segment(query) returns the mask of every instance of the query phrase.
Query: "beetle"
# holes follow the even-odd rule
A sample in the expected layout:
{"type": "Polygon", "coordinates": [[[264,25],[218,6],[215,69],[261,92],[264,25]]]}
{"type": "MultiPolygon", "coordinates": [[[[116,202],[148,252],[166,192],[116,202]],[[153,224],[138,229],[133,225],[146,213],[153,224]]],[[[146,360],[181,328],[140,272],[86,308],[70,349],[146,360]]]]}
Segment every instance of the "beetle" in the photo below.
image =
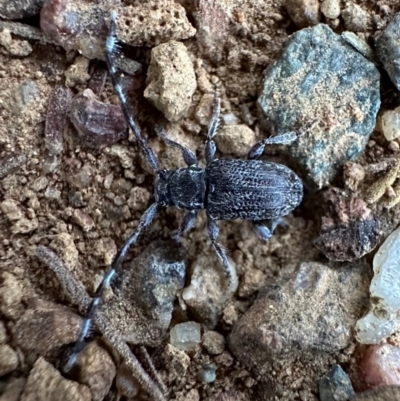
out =
{"type": "Polygon", "coordinates": [[[236,290],[237,280],[235,271],[228,258],[225,250],[217,241],[219,231],[216,221],[221,220],[243,219],[252,221],[258,235],[265,241],[270,238],[279,218],[286,215],[301,203],[303,192],[302,180],[285,165],[258,160],[267,144],[287,144],[293,142],[297,137],[295,132],[284,133],[259,142],[250,149],[247,160],[215,159],[216,147],[214,138],[217,133],[220,110],[220,102],[217,94],[214,99],[212,119],[209,125],[205,150],[206,168],[199,167],[197,158],[191,150],[168,138],[162,127],[156,126],[157,135],[168,145],[180,149],[187,167],[171,170],[160,169],[158,161],[153,151],[141,133],[132,113],[120,83],[119,74],[115,66],[116,53],[118,48],[116,34],[116,11],[111,14],[109,33],[106,44],[106,61],[114,89],[119,99],[125,117],[149,165],[155,173],[155,202],[143,214],[136,229],[126,241],[116,255],[111,266],[96,291],[87,312],[73,352],[65,368],[67,372],[75,363],[80,352],[84,346],[96,309],[100,303],[104,291],[116,274],[131,245],[135,243],[142,230],[151,224],[156,215],[158,208],[174,206],[186,211],[179,229],[173,232],[172,236],[177,240],[187,231],[193,227],[199,210],[205,210],[207,215],[207,230],[212,244],[224,267],[230,289],[236,290]],[[273,220],[271,229],[262,224],[262,220],[273,220]]]}

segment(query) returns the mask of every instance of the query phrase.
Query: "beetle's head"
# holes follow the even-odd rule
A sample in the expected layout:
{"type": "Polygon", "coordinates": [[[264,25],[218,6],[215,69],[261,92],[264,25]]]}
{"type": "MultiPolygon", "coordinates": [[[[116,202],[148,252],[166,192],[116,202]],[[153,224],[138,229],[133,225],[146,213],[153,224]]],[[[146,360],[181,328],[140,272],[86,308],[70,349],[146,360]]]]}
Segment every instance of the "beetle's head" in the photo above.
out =
{"type": "Polygon", "coordinates": [[[156,201],[159,205],[163,207],[172,206],[173,202],[170,195],[169,185],[170,179],[174,171],[165,170],[161,170],[157,172],[155,183],[155,197],[156,201]]]}

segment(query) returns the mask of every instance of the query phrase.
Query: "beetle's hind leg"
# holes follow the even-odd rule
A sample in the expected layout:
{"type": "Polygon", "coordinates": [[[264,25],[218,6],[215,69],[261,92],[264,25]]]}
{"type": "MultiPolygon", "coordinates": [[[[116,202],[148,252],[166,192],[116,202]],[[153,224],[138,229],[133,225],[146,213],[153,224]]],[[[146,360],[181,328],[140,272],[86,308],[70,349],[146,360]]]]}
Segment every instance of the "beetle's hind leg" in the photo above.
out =
{"type": "Polygon", "coordinates": [[[257,234],[261,240],[268,241],[272,236],[275,230],[278,226],[288,227],[289,224],[285,218],[279,217],[279,218],[272,220],[270,220],[270,228],[269,228],[264,224],[258,221],[253,221],[254,228],[257,234]]]}
{"type": "Polygon", "coordinates": [[[297,134],[293,131],[291,132],[282,134],[270,137],[255,144],[248,152],[247,159],[256,159],[260,157],[264,151],[265,146],[275,144],[281,144],[285,145],[290,144],[298,138],[297,134]]]}

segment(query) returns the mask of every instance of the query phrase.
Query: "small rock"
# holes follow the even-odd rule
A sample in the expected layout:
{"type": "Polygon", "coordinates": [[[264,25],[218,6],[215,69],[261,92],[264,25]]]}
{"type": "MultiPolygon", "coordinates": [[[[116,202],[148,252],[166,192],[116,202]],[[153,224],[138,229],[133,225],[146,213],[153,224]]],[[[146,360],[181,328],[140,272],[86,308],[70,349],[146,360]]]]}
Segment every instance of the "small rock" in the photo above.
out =
{"type": "Polygon", "coordinates": [[[203,334],[202,339],[202,344],[205,350],[211,355],[219,355],[223,353],[225,349],[225,339],[223,335],[215,331],[208,331],[203,334]]]}
{"type": "Polygon", "coordinates": [[[225,282],[226,281],[219,270],[214,267],[218,265],[217,257],[212,256],[199,256],[195,262],[191,278],[190,285],[185,288],[182,294],[182,298],[188,306],[190,311],[193,313],[197,320],[212,330],[216,326],[223,312],[223,308],[232,295],[233,291],[229,289],[225,282]]]}
{"type": "Polygon", "coordinates": [[[319,389],[320,401],[346,401],[350,399],[355,393],[351,382],[349,377],[343,370],[340,365],[334,365],[319,381],[319,389]]]}
{"type": "Polygon", "coordinates": [[[2,18],[14,20],[29,18],[39,14],[41,8],[43,4],[44,0],[14,0],[10,2],[9,0],[0,0],[0,15],[2,18]]]}
{"type": "Polygon", "coordinates": [[[0,179],[2,179],[8,175],[13,171],[20,168],[21,167],[26,163],[26,155],[24,154],[20,154],[16,153],[14,154],[8,155],[1,159],[0,162],[0,179]]]}
{"type": "Polygon", "coordinates": [[[79,262],[79,254],[78,250],[75,245],[74,239],[70,234],[66,233],[61,233],[54,236],[50,246],[61,258],[70,271],[74,271],[77,267],[79,262]]]}
{"type": "Polygon", "coordinates": [[[400,276],[398,273],[400,260],[399,256],[400,244],[400,227],[390,234],[374,256],[373,263],[374,277],[371,282],[370,291],[371,308],[367,315],[358,320],[356,327],[356,338],[360,343],[367,344],[374,344],[378,343],[400,329],[400,321],[397,315],[400,310],[400,276]]]}
{"type": "Polygon", "coordinates": [[[285,7],[290,17],[298,27],[302,28],[318,24],[319,22],[319,4],[318,0],[285,0],[285,7]]]}
{"type": "Polygon", "coordinates": [[[97,342],[92,341],[85,348],[79,356],[79,365],[80,369],[79,382],[88,386],[91,391],[93,401],[102,401],[109,392],[115,376],[116,376],[116,368],[112,359],[105,349],[100,346],[97,342]]]}
{"type": "Polygon", "coordinates": [[[217,367],[215,363],[208,363],[203,366],[199,372],[198,376],[200,381],[201,381],[208,384],[214,382],[216,378],[216,373],[217,367]]]}
{"type": "Polygon", "coordinates": [[[61,347],[76,341],[81,325],[81,318],[69,310],[68,308],[45,301],[32,299],[29,304],[29,307],[18,321],[14,329],[13,341],[26,353],[33,353],[37,355],[50,356],[54,353],[58,352],[61,347]]]}
{"type": "Polygon", "coordinates": [[[7,374],[12,372],[17,369],[19,363],[17,354],[9,345],[5,344],[1,345],[0,346],[0,377],[7,375],[7,374]]]}
{"type": "Polygon", "coordinates": [[[343,176],[346,187],[353,191],[356,191],[358,187],[360,182],[364,179],[365,175],[365,171],[363,167],[359,164],[351,162],[347,162],[344,166],[343,172],[343,176]]]}
{"type": "Polygon", "coordinates": [[[346,29],[351,31],[358,32],[363,32],[367,30],[370,24],[370,20],[368,12],[366,11],[358,5],[352,2],[347,2],[346,7],[342,10],[341,15],[344,21],[346,29]]]}
{"type": "Polygon", "coordinates": [[[127,205],[132,209],[136,211],[137,210],[144,210],[148,204],[148,203],[150,199],[151,195],[147,189],[140,187],[133,187],[130,193],[130,196],[127,202],[127,205]]]}
{"type": "Polygon", "coordinates": [[[15,91],[14,95],[15,99],[15,112],[18,114],[22,112],[30,102],[32,102],[37,94],[38,91],[36,83],[32,81],[24,81],[19,85],[15,91]]]}
{"type": "Polygon", "coordinates": [[[181,40],[186,39],[195,35],[196,30],[190,23],[187,18],[185,10],[181,5],[173,1],[167,0],[157,1],[151,0],[137,6],[128,6],[123,8],[118,16],[117,25],[117,35],[120,40],[133,46],[147,46],[151,47],[173,40],[181,40]]]}
{"type": "Polygon", "coordinates": [[[122,145],[116,144],[115,144],[110,147],[110,155],[117,156],[119,159],[121,165],[124,169],[128,169],[132,167],[133,165],[133,156],[127,148],[127,147],[122,145]]]}
{"type": "Polygon", "coordinates": [[[10,199],[6,199],[0,204],[0,208],[1,210],[7,218],[8,220],[12,222],[20,219],[23,215],[21,210],[18,205],[15,201],[10,199]]]}
{"type": "Polygon", "coordinates": [[[12,320],[17,320],[22,314],[24,310],[22,303],[23,293],[23,285],[15,276],[5,270],[2,274],[0,281],[0,311],[8,318],[12,320]]]}
{"type": "Polygon", "coordinates": [[[170,332],[170,343],[175,347],[180,350],[187,351],[191,350],[197,346],[201,341],[201,336],[200,331],[201,327],[199,323],[193,322],[187,322],[178,324],[173,327],[170,332]]]}
{"type": "Polygon", "coordinates": [[[319,237],[315,240],[315,244],[327,258],[333,261],[350,261],[358,259],[372,251],[379,242],[381,232],[380,227],[380,222],[377,216],[369,209],[364,201],[336,188],[331,188],[324,193],[325,208],[326,215],[322,217],[322,222],[319,237]]]}
{"type": "Polygon", "coordinates": [[[320,24],[314,27],[301,30],[292,35],[287,42],[282,57],[267,69],[262,91],[258,101],[268,119],[274,127],[277,133],[296,131],[301,135],[287,150],[305,170],[311,182],[318,188],[326,186],[344,163],[356,159],[362,153],[371,133],[376,125],[376,116],[380,106],[380,96],[379,92],[380,76],[374,64],[365,59],[362,55],[347,44],[326,25],[320,24]]]}
{"type": "Polygon", "coordinates": [[[340,15],[340,0],[323,0],[321,4],[320,8],[323,15],[327,18],[331,19],[335,19],[339,17],[340,15]]]}
{"type": "Polygon", "coordinates": [[[65,83],[67,87],[74,87],[78,85],[85,85],[90,78],[89,70],[89,66],[90,60],[87,58],[82,56],[78,56],[75,60],[73,64],[69,66],[65,73],[66,78],[65,83]]]}
{"type": "Polygon", "coordinates": [[[228,339],[230,349],[242,363],[261,372],[266,367],[277,361],[287,360],[293,357],[334,353],[346,347],[352,339],[352,331],[356,320],[362,312],[366,297],[365,291],[369,283],[368,272],[369,268],[365,263],[351,264],[351,270],[348,266],[331,268],[314,262],[302,263],[295,278],[288,281],[283,278],[276,282],[270,282],[260,293],[254,304],[239,320],[234,326],[228,339]]]}
{"type": "Polygon", "coordinates": [[[112,144],[128,137],[128,127],[120,105],[107,104],[99,101],[93,92],[89,89],[85,89],[81,94],[76,96],[72,102],[70,116],[71,121],[74,126],[87,146],[100,148],[112,144]]]}
{"type": "MultiPolygon", "coordinates": [[[[210,122],[212,115],[213,108],[214,94],[210,93],[206,93],[201,97],[200,101],[196,107],[195,113],[195,117],[198,123],[204,126],[208,126],[210,122]]],[[[218,136],[219,134],[221,132],[218,132],[218,136]]]]}
{"type": "Polygon", "coordinates": [[[94,228],[95,224],[92,218],[86,213],[83,210],[79,209],[74,209],[72,216],[72,217],[76,224],[80,226],[84,232],[87,232],[94,228]]]}
{"type": "Polygon", "coordinates": [[[141,255],[132,261],[124,270],[119,280],[121,284],[114,290],[116,296],[100,307],[103,312],[119,330],[124,340],[133,344],[143,344],[151,346],[158,346],[163,339],[171,321],[174,300],[178,291],[183,288],[186,270],[186,253],[184,249],[173,241],[155,241],[148,246],[141,255]]]}
{"type": "Polygon", "coordinates": [[[32,190],[36,192],[39,192],[43,190],[48,186],[49,182],[48,178],[44,176],[39,176],[37,179],[36,178],[32,184],[32,190]]]}
{"type": "Polygon", "coordinates": [[[44,195],[47,199],[55,200],[60,198],[61,194],[61,191],[54,187],[47,187],[45,192],[44,195]]]}
{"type": "Polygon", "coordinates": [[[38,358],[30,373],[22,395],[20,401],[92,401],[91,393],[88,387],[79,383],[65,379],[50,363],[46,362],[43,358],[38,358]]]}
{"type": "Polygon", "coordinates": [[[395,108],[397,109],[391,110],[387,110],[382,114],[381,119],[381,123],[382,131],[385,137],[389,142],[400,137],[400,107],[395,108]]]}
{"type": "Polygon", "coordinates": [[[374,345],[366,347],[364,350],[361,350],[362,356],[358,362],[356,373],[352,379],[358,389],[363,391],[384,385],[395,385],[400,386],[400,348],[389,344],[384,344],[380,345],[374,345]]]}
{"type": "Polygon", "coordinates": [[[73,95],[70,89],[62,86],[58,86],[53,91],[49,99],[49,103],[46,118],[44,140],[46,148],[48,149],[51,155],[58,155],[63,151],[64,133],[66,125],[67,116],[69,112],[73,95]]]}
{"type": "Polygon", "coordinates": [[[400,90],[400,54],[399,50],[400,36],[400,14],[396,14],[392,20],[376,40],[376,51],[379,58],[383,64],[391,79],[395,86],[400,90]]]}
{"type": "Polygon", "coordinates": [[[240,157],[246,156],[250,149],[256,142],[256,137],[254,131],[244,124],[238,125],[225,125],[219,130],[218,134],[215,138],[216,143],[218,148],[222,153],[227,154],[231,154],[240,157]]]}
{"type": "Polygon", "coordinates": [[[356,394],[350,401],[394,401],[400,399],[400,386],[382,386],[370,391],[365,392],[356,394]]]}
{"type": "Polygon", "coordinates": [[[29,42],[25,40],[19,40],[12,37],[10,30],[4,28],[0,33],[0,45],[2,48],[2,53],[18,57],[25,57],[32,53],[33,49],[29,42]]]}
{"type": "Polygon", "coordinates": [[[197,84],[193,65],[188,52],[184,44],[176,41],[172,41],[162,44],[152,49],[150,65],[148,69],[147,82],[147,86],[144,92],[144,96],[155,105],[155,107],[162,111],[167,119],[173,122],[178,120],[185,115],[191,103],[192,96],[196,89],[197,84]]]}
{"type": "Polygon", "coordinates": [[[164,358],[165,366],[168,366],[168,373],[170,381],[174,380],[178,377],[184,377],[190,365],[190,359],[186,352],[180,350],[170,344],[167,344],[164,350],[163,356],[164,358]]]}

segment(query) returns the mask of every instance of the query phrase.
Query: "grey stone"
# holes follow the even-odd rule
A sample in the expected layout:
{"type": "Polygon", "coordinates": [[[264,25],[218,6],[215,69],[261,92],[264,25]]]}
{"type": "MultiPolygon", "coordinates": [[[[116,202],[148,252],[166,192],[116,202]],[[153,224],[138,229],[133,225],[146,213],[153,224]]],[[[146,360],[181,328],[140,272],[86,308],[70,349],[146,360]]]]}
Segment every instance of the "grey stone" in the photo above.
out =
{"type": "Polygon", "coordinates": [[[264,368],[277,361],[287,360],[306,355],[310,357],[327,353],[333,353],[345,348],[350,343],[355,322],[362,313],[368,299],[367,290],[370,278],[369,267],[365,262],[354,262],[339,268],[334,268],[314,262],[302,263],[295,277],[289,280],[282,279],[270,283],[263,289],[250,309],[236,322],[228,339],[228,344],[231,350],[242,363],[252,369],[262,372],[264,368]]]}
{"type": "Polygon", "coordinates": [[[170,335],[170,342],[172,345],[180,350],[188,351],[200,344],[201,338],[201,327],[199,323],[190,321],[175,325],[171,330],[170,335]]]}
{"type": "Polygon", "coordinates": [[[150,244],[141,255],[124,267],[122,275],[116,281],[114,291],[116,296],[101,306],[101,310],[119,330],[124,340],[130,343],[157,346],[163,339],[170,324],[173,308],[173,304],[178,290],[182,289],[185,281],[186,263],[186,252],[184,248],[172,241],[165,241],[159,240],[150,244]]]}
{"type": "Polygon", "coordinates": [[[355,393],[353,388],[349,377],[343,370],[340,365],[334,365],[321,379],[319,382],[319,389],[320,401],[346,401],[352,397],[355,393]]]}
{"type": "Polygon", "coordinates": [[[380,36],[376,39],[376,49],[378,57],[382,62],[390,77],[395,86],[400,90],[400,14],[397,14],[387,26],[380,36]]]}
{"type": "Polygon", "coordinates": [[[203,366],[199,372],[198,376],[201,381],[208,384],[214,382],[216,378],[216,371],[217,367],[215,363],[208,363],[203,366]]]}
{"type": "Polygon", "coordinates": [[[348,160],[355,160],[363,151],[376,122],[376,116],[380,106],[379,87],[380,75],[376,67],[331,30],[327,25],[321,24],[314,27],[301,30],[292,35],[287,42],[282,57],[267,69],[262,91],[258,101],[268,120],[277,133],[296,131],[300,137],[287,150],[304,169],[312,183],[319,188],[327,185],[341,166],[348,160]]]}

